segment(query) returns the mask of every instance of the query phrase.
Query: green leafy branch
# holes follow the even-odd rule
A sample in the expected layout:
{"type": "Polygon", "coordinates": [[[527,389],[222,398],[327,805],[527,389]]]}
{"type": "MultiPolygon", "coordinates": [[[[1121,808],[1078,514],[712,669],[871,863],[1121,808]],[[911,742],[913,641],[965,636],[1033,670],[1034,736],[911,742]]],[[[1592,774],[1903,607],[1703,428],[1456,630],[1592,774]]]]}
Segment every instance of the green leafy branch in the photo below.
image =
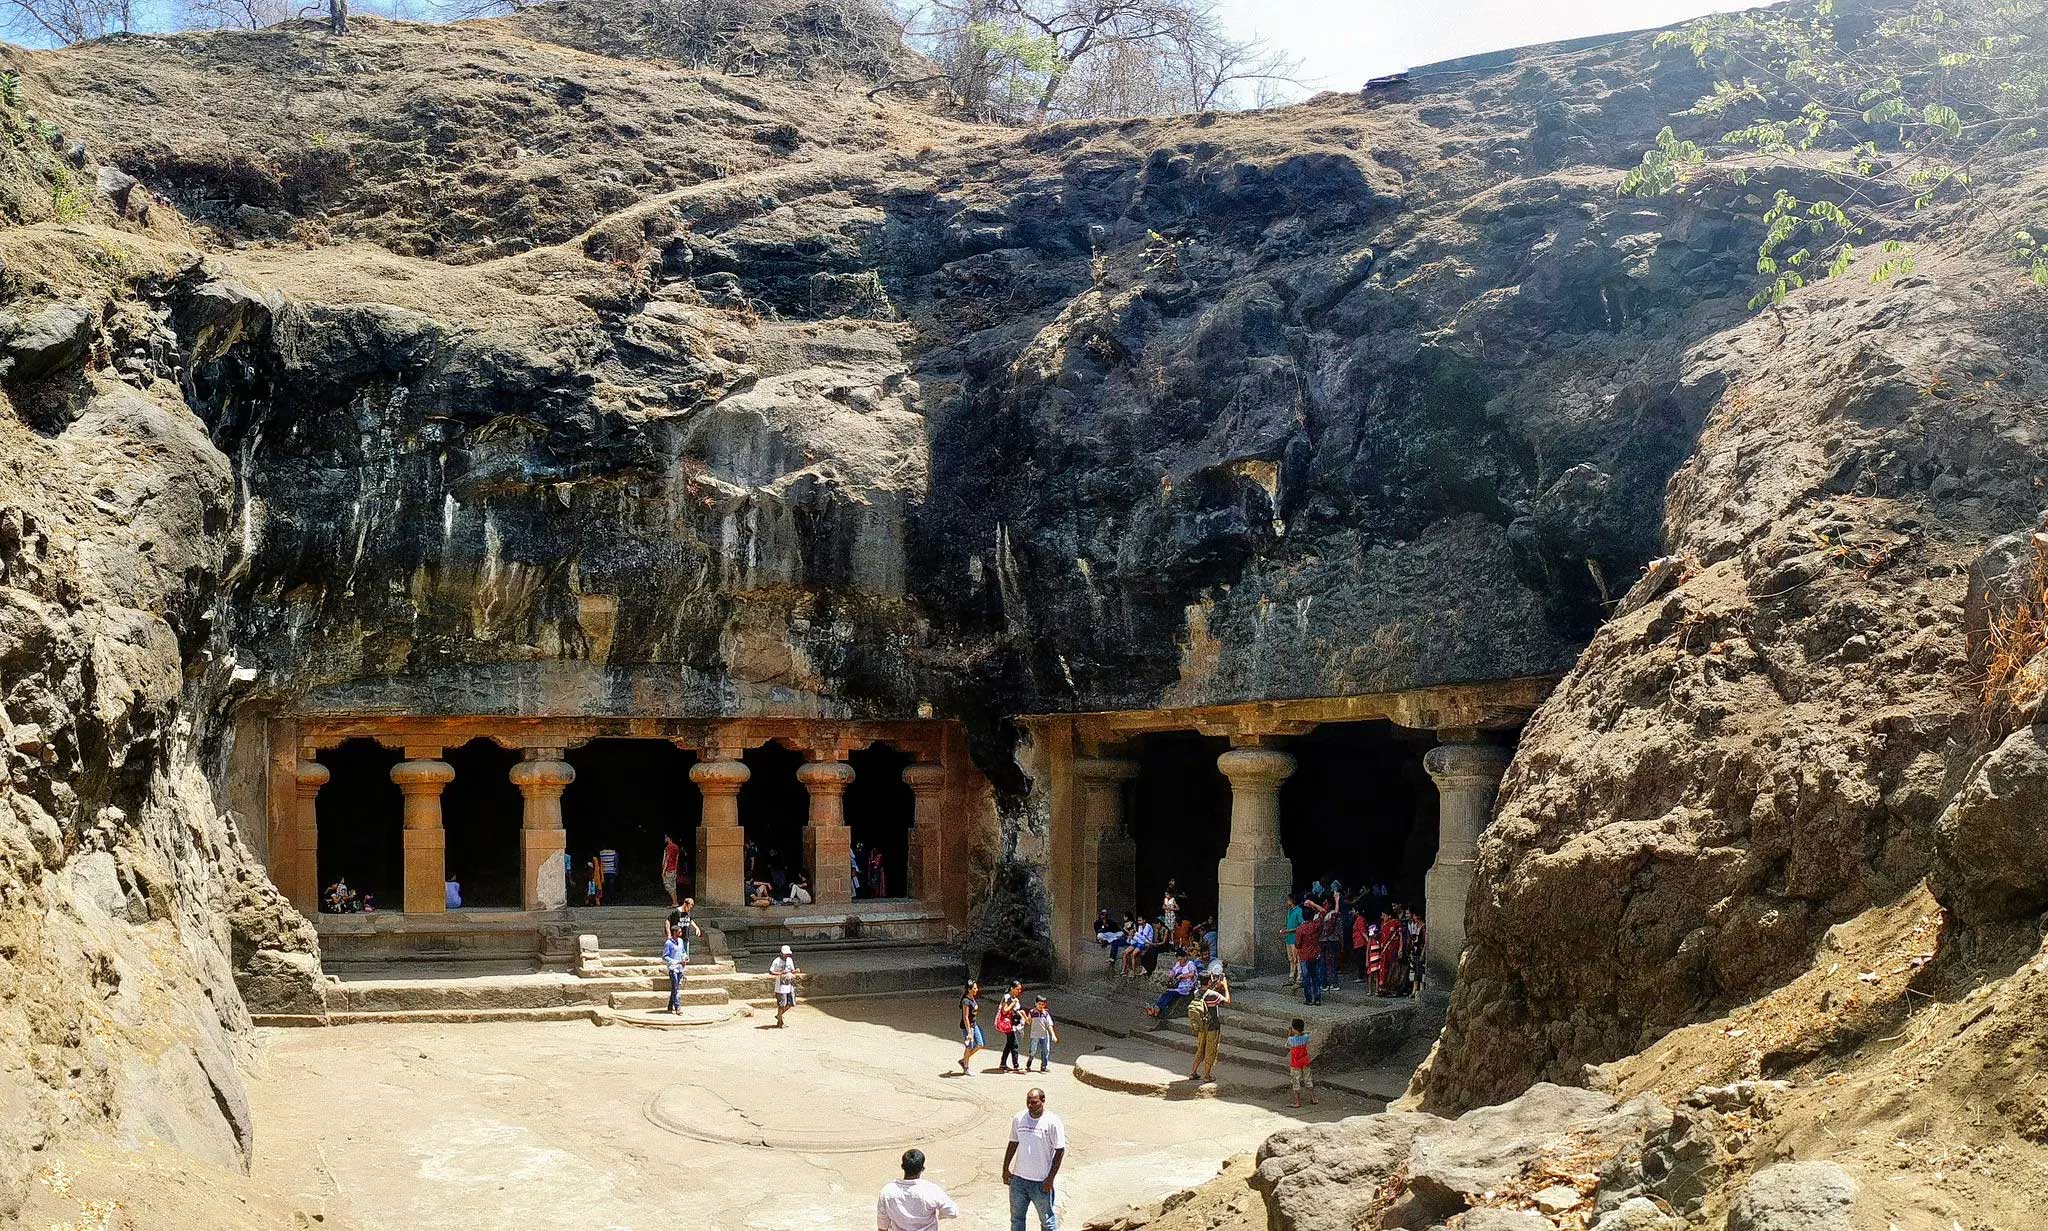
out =
{"type": "MultiPolygon", "coordinates": [[[[1870,228],[1898,229],[1910,214],[1968,193],[1975,171],[2005,152],[2038,149],[2048,117],[2048,0],[1922,0],[1874,26],[1838,21],[1833,0],[1784,8],[1710,16],[1658,37],[1660,46],[1683,48],[1716,76],[1708,92],[1683,114],[1741,120],[1710,146],[1682,139],[1667,125],[1619,186],[1624,195],[1657,196],[1679,191],[1692,179],[1720,168],[1739,184],[1778,167],[1799,172],[1803,182],[1829,186],[1800,196],[1780,189],[1760,214],[1755,307],[1781,304],[1792,289],[1849,272],[1860,256],[1858,242],[1870,228]]],[[[1907,244],[1887,238],[1870,275],[1874,283],[1894,278],[1914,268],[1907,244]]],[[[2037,246],[2023,257],[2039,283],[2037,246]]]]}

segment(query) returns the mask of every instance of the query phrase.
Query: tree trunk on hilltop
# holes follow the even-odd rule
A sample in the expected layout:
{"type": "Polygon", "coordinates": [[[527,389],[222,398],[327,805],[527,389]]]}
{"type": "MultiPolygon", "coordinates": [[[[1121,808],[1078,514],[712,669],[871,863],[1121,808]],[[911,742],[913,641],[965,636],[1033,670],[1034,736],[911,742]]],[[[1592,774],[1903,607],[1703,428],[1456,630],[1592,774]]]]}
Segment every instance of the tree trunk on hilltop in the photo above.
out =
{"type": "Polygon", "coordinates": [[[329,0],[330,21],[332,33],[339,35],[347,33],[348,11],[348,0],[329,0]]]}

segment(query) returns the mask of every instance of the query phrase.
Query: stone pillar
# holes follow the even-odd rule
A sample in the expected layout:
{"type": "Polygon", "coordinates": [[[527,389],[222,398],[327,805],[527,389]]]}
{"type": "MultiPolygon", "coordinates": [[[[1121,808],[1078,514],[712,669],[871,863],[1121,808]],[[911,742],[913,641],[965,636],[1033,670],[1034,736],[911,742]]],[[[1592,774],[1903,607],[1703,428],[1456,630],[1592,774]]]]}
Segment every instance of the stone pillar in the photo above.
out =
{"type": "Polygon", "coordinates": [[[510,780],[523,796],[522,851],[522,908],[528,910],[561,910],[567,905],[567,884],[565,867],[566,837],[561,807],[562,792],[575,780],[575,769],[561,758],[562,748],[534,748],[525,750],[524,759],[509,771],[510,780]]]}
{"type": "Polygon", "coordinates": [[[905,892],[911,897],[934,905],[941,896],[941,850],[944,795],[948,775],[943,764],[911,764],[902,771],[902,781],[912,790],[914,797],[913,821],[909,831],[905,892]]]}
{"type": "Polygon", "coordinates": [[[1218,937],[1223,959],[1238,972],[1272,972],[1286,969],[1284,949],[1286,898],[1292,883],[1292,868],[1280,845],[1279,788],[1295,769],[1295,759],[1285,752],[1263,747],[1235,747],[1219,756],[1218,767],[1231,782],[1232,798],[1229,845],[1218,867],[1219,892],[1218,937]]]}
{"type": "Polygon", "coordinates": [[[442,826],[441,793],[455,775],[452,766],[439,759],[442,751],[440,747],[406,747],[406,759],[390,769],[390,776],[404,795],[403,876],[402,910],[407,913],[440,913],[445,911],[446,841],[442,826]]]}
{"type": "MultiPolygon", "coordinates": [[[[1135,870],[1135,844],[1125,825],[1125,785],[1137,777],[1140,765],[1134,761],[1101,757],[1081,757],[1074,762],[1080,795],[1081,849],[1074,893],[1077,897],[1076,920],[1084,931],[1091,929],[1098,910],[1105,906],[1120,916],[1136,907],[1135,870]]],[[[1091,934],[1077,938],[1076,954],[1089,952],[1093,941],[1091,934]]]]}
{"type": "Polygon", "coordinates": [[[1507,748],[1477,742],[1477,732],[1440,732],[1448,741],[1425,754],[1424,766],[1440,793],[1437,855],[1425,879],[1425,959],[1440,988],[1446,986],[1455,973],[1464,946],[1466,907],[1474,875],[1477,840],[1489,821],[1510,754],[1507,748]]]}
{"type": "Polygon", "coordinates": [[[856,775],[852,767],[843,760],[815,760],[800,766],[795,775],[809,793],[809,820],[802,834],[806,873],[810,878],[814,902],[821,904],[842,904],[852,901],[851,865],[851,835],[844,818],[842,798],[856,775]]]}
{"type": "Polygon", "coordinates": [[[735,905],[744,904],[745,838],[738,812],[738,793],[750,776],[750,769],[740,760],[738,750],[716,750],[712,759],[702,760],[692,766],[689,776],[697,785],[702,797],[702,812],[696,842],[695,896],[706,905],[735,905]]]}
{"type": "Polygon", "coordinates": [[[330,779],[330,771],[304,750],[296,764],[295,781],[295,800],[290,832],[286,837],[283,864],[283,891],[296,909],[310,918],[317,914],[319,907],[317,794],[330,779]]]}

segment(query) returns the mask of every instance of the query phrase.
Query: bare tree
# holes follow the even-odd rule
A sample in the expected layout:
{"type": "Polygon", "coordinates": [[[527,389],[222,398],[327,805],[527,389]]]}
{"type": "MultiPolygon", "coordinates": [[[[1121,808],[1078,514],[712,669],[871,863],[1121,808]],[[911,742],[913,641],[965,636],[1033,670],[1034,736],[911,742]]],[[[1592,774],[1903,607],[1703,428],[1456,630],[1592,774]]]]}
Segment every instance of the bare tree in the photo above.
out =
{"type": "Polygon", "coordinates": [[[1254,39],[1236,39],[1226,31],[1213,0],[917,0],[908,16],[907,41],[941,65],[964,108],[984,118],[1020,123],[1044,123],[1047,119],[1120,114],[1155,114],[1236,105],[1239,85],[1274,87],[1295,82],[1299,63],[1254,39]]]}
{"type": "Polygon", "coordinates": [[[182,0],[176,13],[181,25],[196,29],[261,29],[289,19],[293,16],[292,0],[182,0]]]}
{"type": "Polygon", "coordinates": [[[45,38],[67,45],[131,28],[133,14],[131,0],[4,0],[0,5],[0,12],[6,15],[2,23],[11,32],[39,40],[45,38]]]}

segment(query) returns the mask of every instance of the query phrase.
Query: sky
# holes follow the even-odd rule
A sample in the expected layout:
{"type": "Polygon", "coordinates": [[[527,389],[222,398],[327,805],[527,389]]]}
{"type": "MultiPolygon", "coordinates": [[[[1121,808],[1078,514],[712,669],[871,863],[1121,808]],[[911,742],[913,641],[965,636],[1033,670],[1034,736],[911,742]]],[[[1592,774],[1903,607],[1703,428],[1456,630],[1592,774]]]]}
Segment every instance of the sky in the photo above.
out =
{"type": "Polygon", "coordinates": [[[1220,0],[1221,15],[1241,37],[1256,34],[1304,61],[1303,76],[1316,89],[1353,90],[1372,77],[1462,55],[1585,36],[1664,26],[1708,13],[1757,7],[1759,0],[1369,0],[1220,0]]]}

